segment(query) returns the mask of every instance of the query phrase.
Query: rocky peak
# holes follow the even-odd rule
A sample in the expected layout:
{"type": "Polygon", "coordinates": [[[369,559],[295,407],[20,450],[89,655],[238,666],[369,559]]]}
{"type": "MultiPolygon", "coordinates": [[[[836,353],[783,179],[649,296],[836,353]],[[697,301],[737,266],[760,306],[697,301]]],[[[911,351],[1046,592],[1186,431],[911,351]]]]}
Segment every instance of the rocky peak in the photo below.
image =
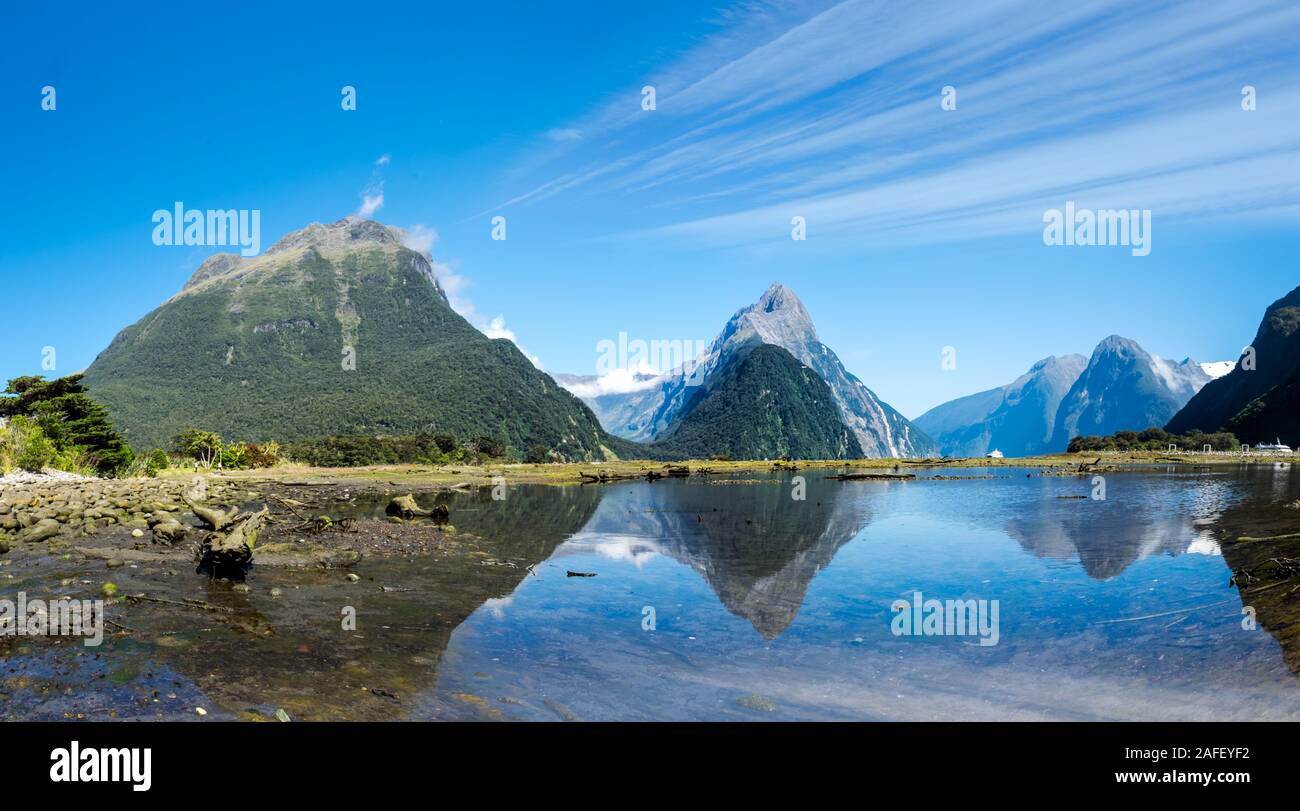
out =
{"type": "Polygon", "coordinates": [[[237,253],[217,253],[204,260],[181,290],[188,290],[209,279],[225,273],[239,266],[241,258],[237,253]]]}
{"type": "Polygon", "coordinates": [[[1093,364],[1106,355],[1116,355],[1126,358],[1139,358],[1148,355],[1134,340],[1117,335],[1110,335],[1101,341],[1095,349],[1092,358],[1093,364]]]}
{"type": "Polygon", "coordinates": [[[810,315],[800,300],[791,289],[778,282],[772,284],[754,304],[737,312],[732,319],[733,328],[726,332],[741,332],[745,326],[752,329],[763,342],[782,346],[793,352],[797,358],[800,354],[794,347],[818,341],[818,336],[810,315]]]}
{"type": "Polygon", "coordinates": [[[265,255],[272,255],[302,247],[312,247],[320,253],[344,251],[364,246],[368,243],[385,248],[399,247],[403,244],[400,232],[381,223],[354,215],[350,215],[329,225],[313,223],[298,231],[287,234],[266,251],[265,255]]]}

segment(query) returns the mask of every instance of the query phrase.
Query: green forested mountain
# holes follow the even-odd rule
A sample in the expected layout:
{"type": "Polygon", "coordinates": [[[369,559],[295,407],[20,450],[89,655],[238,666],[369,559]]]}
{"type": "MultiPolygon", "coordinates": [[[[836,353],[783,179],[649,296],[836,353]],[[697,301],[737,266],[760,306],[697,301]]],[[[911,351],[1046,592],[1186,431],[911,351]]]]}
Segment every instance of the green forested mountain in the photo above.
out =
{"type": "Polygon", "coordinates": [[[1274,442],[1279,439],[1288,444],[1300,444],[1300,364],[1296,369],[1285,379],[1251,402],[1227,422],[1226,427],[1237,436],[1246,438],[1255,444],[1274,442]]]}
{"type": "Polygon", "coordinates": [[[84,374],[92,395],[109,407],[116,423],[136,447],[163,447],[172,436],[191,425],[218,432],[229,440],[282,441],[334,435],[396,435],[443,431],[462,438],[488,436],[519,450],[540,444],[570,459],[605,459],[608,438],[589,409],[537,368],[507,339],[490,339],[452,310],[425,257],[401,245],[401,233],[373,221],[350,217],[330,225],[314,224],[285,238],[252,260],[221,253],[204,262],[181,292],[119,334],[84,374]]]}
{"type": "Polygon", "coordinates": [[[1300,442],[1300,349],[1300,286],[1268,307],[1250,347],[1251,355],[1244,355],[1230,373],[1205,385],[1166,426],[1168,431],[1181,432],[1196,429],[1207,431],[1231,430],[1242,442],[1250,444],[1273,442],[1277,437],[1290,444],[1300,442]]]}
{"type": "Polygon", "coordinates": [[[785,348],[764,343],[751,350],[741,362],[732,364],[715,380],[698,390],[683,419],[668,436],[651,447],[670,454],[699,459],[720,453],[735,459],[773,459],[787,457],[803,459],[839,459],[863,457],[863,451],[854,433],[843,424],[830,388],[816,372],[800,363],[785,348]]]}

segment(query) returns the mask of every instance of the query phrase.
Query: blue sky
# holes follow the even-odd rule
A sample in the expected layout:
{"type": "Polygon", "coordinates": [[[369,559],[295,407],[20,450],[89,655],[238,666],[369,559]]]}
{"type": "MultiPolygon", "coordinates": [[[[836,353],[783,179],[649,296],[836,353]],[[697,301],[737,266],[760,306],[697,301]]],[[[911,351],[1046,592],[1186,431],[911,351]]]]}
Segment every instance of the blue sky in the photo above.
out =
{"type": "Polygon", "coordinates": [[[1104,336],[1119,332],[1164,358],[1231,359],[1253,335],[1265,306],[1300,283],[1300,7],[1287,3],[986,2],[976,3],[567,3],[175,4],[162,14],[143,5],[12,7],[0,39],[0,158],[5,228],[0,264],[7,305],[0,319],[0,378],[41,372],[42,348],[57,349],[57,375],[83,369],[116,333],[172,295],[213,249],[152,245],[152,211],[173,206],[260,209],[263,247],[312,221],[332,221],[359,210],[364,192],[384,195],[374,217],[423,237],[459,309],[490,334],[510,335],[548,371],[594,373],[601,339],[712,339],[729,315],[781,280],[805,301],[825,342],[878,394],[910,417],[951,398],[1011,381],[1044,355],[1089,351],[1104,336]],[[1136,258],[1127,247],[1045,247],[1042,214],[1071,200],[1081,207],[1151,209],[1151,255],[1136,258]],[[342,86],[357,88],[357,110],[340,110],[342,86]],[[492,216],[507,217],[507,240],[490,239],[492,216]],[[791,217],[806,217],[807,240],[791,240],[791,217]],[[41,110],[43,86],[56,87],[57,110],[41,110]],[[1256,87],[1257,110],[1242,110],[1242,86],[1256,87]],[[941,368],[942,347],[957,348],[957,370],[941,368]],[[943,87],[956,88],[956,110],[940,109],[943,87]],[[656,110],[642,109],[643,86],[655,86],[656,110]]]}

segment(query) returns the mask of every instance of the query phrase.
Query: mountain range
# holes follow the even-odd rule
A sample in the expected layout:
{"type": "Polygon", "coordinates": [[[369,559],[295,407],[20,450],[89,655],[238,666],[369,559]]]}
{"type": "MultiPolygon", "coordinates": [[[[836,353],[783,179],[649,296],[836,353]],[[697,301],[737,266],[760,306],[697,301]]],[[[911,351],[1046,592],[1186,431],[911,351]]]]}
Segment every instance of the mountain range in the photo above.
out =
{"type": "Polygon", "coordinates": [[[778,283],[733,315],[699,358],[663,374],[629,374],[630,385],[609,392],[597,378],[543,373],[509,340],[488,338],[452,308],[426,255],[405,246],[401,230],[355,216],[290,233],[258,257],[219,253],[204,261],[179,292],[117,335],[84,374],[84,382],[137,448],[164,447],[175,434],[194,426],[246,441],[446,432],[464,440],[486,435],[519,452],[539,446],[565,460],[726,456],[738,459],[975,456],[995,450],[1014,456],[1063,451],[1072,437],[1167,425],[1170,432],[1231,430],[1252,444],[1300,431],[1300,287],[1269,307],[1249,353],[1238,364],[1169,361],[1149,354],[1134,341],[1112,334],[1090,354],[1043,358],[1012,383],[945,403],[910,422],[852,374],[819,338],[809,312],[791,289],[778,283]]]}
{"type": "Polygon", "coordinates": [[[1226,370],[1223,363],[1174,362],[1151,355],[1133,341],[1114,334],[1101,341],[1088,359],[1078,354],[1044,358],[1011,384],[947,402],[918,417],[915,424],[938,441],[945,456],[979,456],[997,450],[1010,457],[1062,452],[1077,435],[1108,435],[1120,431],[1164,426],[1204,385],[1226,370]]]}

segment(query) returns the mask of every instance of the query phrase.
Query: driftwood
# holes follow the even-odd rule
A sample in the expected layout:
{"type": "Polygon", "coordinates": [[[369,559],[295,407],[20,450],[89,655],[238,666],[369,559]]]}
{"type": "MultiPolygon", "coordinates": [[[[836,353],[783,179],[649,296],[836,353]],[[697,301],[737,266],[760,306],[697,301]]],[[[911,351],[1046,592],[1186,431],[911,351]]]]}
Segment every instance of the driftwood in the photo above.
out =
{"type": "Polygon", "coordinates": [[[681,466],[670,466],[666,468],[666,475],[671,478],[686,478],[690,476],[690,470],[688,466],[683,465],[681,466]]]}
{"type": "Polygon", "coordinates": [[[224,511],[212,509],[195,503],[186,497],[185,502],[195,515],[208,525],[211,530],[217,531],[221,530],[232,523],[239,512],[238,506],[234,506],[224,511]]]}
{"type": "Polygon", "coordinates": [[[386,513],[391,516],[395,516],[407,519],[418,517],[428,517],[438,521],[445,521],[449,519],[449,508],[445,505],[436,505],[431,509],[425,509],[419,506],[411,494],[393,498],[386,508],[386,513]]]}
{"type": "Polygon", "coordinates": [[[226,520],[227,513],[215,513],[222,521],[219,527],[214,527],[201,542],[199,571],[215,578],[239,579],[244,575],[252,561],[255,544],[269,516],[269,509],[264,506],[259,512],[245,514],[226,520]]]}
{"type": "Polygon", "coordinates": [[[606,483],[614,481],[640,479],[644,478],[653,481],[664,477],[663,474],[653,471],[649,471],[645,474],[633,473],[622,474],[605,471],[600,471],[595,474],[580,472],[579,475],[583,483],[606,483]]]}
{"type": "Polygon", "coordinates": [[[1077,470],[1079,473],[1089,472],[1103,461],[1099,456],[1094,462],[1083,462],[1078,465],[1077,470]]]}
{"type": "Polygon", "coordinates": [[[909,480],[917,478],[915,474],[907,473],[858,473],[838,474],[825,477],[830,480],[846,481],[863,480],[909,480]]]}

